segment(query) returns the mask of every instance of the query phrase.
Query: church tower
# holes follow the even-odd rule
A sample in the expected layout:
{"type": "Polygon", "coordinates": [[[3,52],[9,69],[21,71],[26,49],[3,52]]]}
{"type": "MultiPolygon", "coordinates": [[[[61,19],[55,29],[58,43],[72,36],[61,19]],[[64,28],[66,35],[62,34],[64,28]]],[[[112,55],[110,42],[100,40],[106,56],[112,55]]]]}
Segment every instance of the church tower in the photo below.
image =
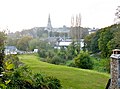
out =
{"type": "Polygon", "coordinates": [[[49,13],[48,20],[47,27],[43,30],[47,30],[48,32],[48,38],[51,37],[52,37],[53,30],[52,32],[53,29],[51,24],[51,20],[50,15],[49,13]]]}
{"type": "Polygon", "coordinates": [[[47,29],[49,32],[52,31],[52,27],[51,22],[50,15],[49,13],[48,20],[47,29]]]}

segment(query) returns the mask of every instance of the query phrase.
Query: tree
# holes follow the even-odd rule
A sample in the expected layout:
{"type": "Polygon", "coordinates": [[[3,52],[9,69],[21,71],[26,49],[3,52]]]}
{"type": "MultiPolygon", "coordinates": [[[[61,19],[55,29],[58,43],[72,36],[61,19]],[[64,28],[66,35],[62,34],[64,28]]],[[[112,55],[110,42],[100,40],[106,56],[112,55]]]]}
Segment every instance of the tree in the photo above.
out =
{"type": "Polygon", "coordinates": [[[29,41],[29,49],[31,50],[38,49],[40,44],[40,40],[38,39],[33,39],[29,41]]]}
{"type": "Polygon", "coordinates": [[[119,30],[114,33],[114,38],[110,41],[109,42],[107,45],[109,50],[110,50],[110,54],[111,53],[113,49],[120,49],[120,38],[119,40],[120,36],[120,31],[119,30]]]}
{"type": "Polygon", "coordinates": [[[102,58],[103,57],[108,57],[109,55],[108,56],[109,52],[107,45],[109,41],[114,37],[111,36],[113,36],[109,28],[107,29],[105,29],[101,32],[100,37],[98,41],[99,48],[101,51],[102,58]]]}
{"type": "Polygon", "coordinates": [[[20,50],[27,51],[29,50],[29,41],[33,38],[29,36],[25,36],[23,37],[22,38],[18,40],[17,44],[17,48],[20,50]]]}
{"type": "Polygon", "coordinates": [[[5,32],[0,32],[0,73],[1,75],[3,65],[4,55],[4,48],[5,44],[6,36],[5,32]]]}
{"type": "Polygon", "coordinates": [[[116,10],[115,17],[116,15],[116,23],[119,24],[120,22],[120,6],[118,6],[116,10]]]}
{"type": "Polygon", "coordinates": [[[16,46],[17,44],[18,39],[9,37],[7,37],[7,40],[6,45],[11,46],[16,46]]]}
{"type": "Polygon", "coordinates": [[[72,60],[76,55],[77,57],[78,52],[77,54],[76,45],[74,41],[68,46],[68,47],[66,51],[66,56],[67,58],[65,59],[72,60]]]}
{"type": "Polygon", "coordinates": [[[86,36],[84,40],[85,44],[85,48],[89,51],[91,51],[91,45],[93,37],[97,34],[93,33],[91,34],[86,36]]]}

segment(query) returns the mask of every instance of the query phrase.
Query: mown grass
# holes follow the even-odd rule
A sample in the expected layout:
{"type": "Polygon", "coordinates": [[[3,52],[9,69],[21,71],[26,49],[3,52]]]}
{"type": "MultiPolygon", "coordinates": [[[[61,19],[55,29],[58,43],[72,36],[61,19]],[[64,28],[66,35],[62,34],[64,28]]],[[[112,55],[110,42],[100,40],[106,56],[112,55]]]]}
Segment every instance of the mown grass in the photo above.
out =
{"type": "Polygon", "coordinates": [[[105,89],[105,87],[109,78],[109,75],[104,73],[100,73],[95,71],[90,70],[86,70],[77,68],[70,67],[58,65],[55,65],[39,61],[41,59],[36,55],[19,55],[20,60],[24,63],[26,64],[32,69],[33,73],[42,73],[47,75],[48,76],[52,76],[58,78],[60,80],[63,87],[63,89],[105,89]]]}

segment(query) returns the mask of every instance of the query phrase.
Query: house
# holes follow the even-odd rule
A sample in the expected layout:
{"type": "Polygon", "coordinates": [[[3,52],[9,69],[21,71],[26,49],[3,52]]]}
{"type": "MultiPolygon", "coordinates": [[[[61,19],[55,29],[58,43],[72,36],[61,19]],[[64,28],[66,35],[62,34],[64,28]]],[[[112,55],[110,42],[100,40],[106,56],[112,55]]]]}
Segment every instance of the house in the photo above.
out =
{"type": "Polygon", "coordinates": [[[17,54],[17,50],[18,51],[16,47],[14,46],[5,46],[5,52],[4,50],[5,54],[6,55],[13,54],[17,54]]]}
{"type": "Polygon", "coordinates": [[[38,49],[34,49],[33,53],[37,53],[38,51],[38,49]]]}
{"type": "MultiPolygon", "coordinates": [[[[55,46],[53,47],[56,48],[60,49],[62,47],[67,47],[73,42],[72,39],[68,39],[64,40],[62,39],[57,41],[55,46]]],[[[84,46],[84,39],[80,39],[80,47],[81,45],[80,49],[82,49],[84,46]]]]}

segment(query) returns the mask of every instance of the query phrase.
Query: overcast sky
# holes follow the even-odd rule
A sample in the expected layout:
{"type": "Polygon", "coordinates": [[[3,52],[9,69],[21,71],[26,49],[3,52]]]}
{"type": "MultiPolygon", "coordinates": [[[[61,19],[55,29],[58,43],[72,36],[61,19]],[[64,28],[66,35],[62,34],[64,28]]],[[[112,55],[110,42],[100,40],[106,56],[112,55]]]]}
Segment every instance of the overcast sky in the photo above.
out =
{"type": "Polygon", "coordinates": [[[54,27],[61,27],[64,25],[68,26],[69,28],[71,25],[71,17],[76,15],[77,14],[81,13],[82,18],[81,25],[83,27],[89,27],[94,28],[92,27],[100,28],[108,26],[114,23],[115,14],[117,6],[119,6],[120,4],[120,0],[0,0],[0,30],[4,28],[4,29],[8,28],[9,30],[13,32],[23,30],[21,29],[26,29],[34,27],[43,27],[47,26],[48,18],[48,14],[50,13],[52,25],[54,27]]]}

